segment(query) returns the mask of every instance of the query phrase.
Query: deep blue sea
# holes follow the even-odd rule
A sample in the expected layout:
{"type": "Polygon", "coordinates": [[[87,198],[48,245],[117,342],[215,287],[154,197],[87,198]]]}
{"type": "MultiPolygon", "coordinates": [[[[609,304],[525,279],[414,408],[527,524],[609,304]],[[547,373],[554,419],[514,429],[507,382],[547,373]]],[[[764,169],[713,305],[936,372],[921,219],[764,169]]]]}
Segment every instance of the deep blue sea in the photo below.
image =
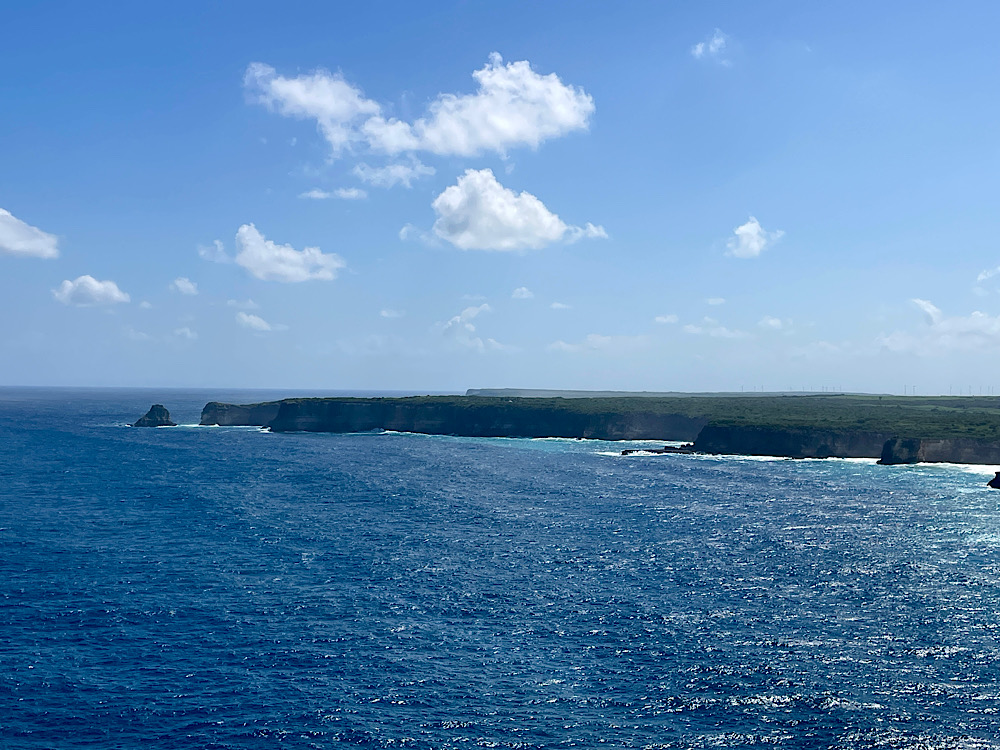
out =
{"type": "Polygon", "coordinates": [[[0,747],[5,748],[713,748],[997,748],[1000,731],[1000,491],[987,490],[988,468],[951,466],[879,467],[868,461],[804,461],[673,455],[620,457],[624,442],[482,439],[393,434],[270,434],[257,429],[193,427],[208,399],[250,401],[287,394],[218,391],[56,390],[0,388],[0,747]],[[153,402],[164,403],[182,427],[155,429],[128,428],[153,402]]]}

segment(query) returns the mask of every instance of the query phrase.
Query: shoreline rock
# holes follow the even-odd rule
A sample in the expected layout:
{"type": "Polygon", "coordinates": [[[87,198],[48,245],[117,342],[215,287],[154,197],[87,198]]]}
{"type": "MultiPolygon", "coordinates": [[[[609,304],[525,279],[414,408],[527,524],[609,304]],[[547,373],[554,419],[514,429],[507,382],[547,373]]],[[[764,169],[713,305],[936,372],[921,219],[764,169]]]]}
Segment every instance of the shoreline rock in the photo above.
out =
{"type": "Polygon", "coordinates": [[[132,425],[134,427],[147,427],[176,426],[175,422],[171,421],[169,411],[161,404],[155,404],[150,407],[149,411],[132,425]]]}

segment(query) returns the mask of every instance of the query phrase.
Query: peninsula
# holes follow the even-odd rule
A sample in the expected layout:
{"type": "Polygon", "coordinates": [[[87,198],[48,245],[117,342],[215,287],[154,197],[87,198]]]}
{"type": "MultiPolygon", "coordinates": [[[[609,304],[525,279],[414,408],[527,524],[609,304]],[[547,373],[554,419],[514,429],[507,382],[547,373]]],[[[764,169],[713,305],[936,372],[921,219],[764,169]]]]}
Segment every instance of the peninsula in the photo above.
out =
{"type": "Polygon", "coordinates": [[[884,464],[935,462],[1000,464],[1000,397],[906,397],[859,394],[729,394],[611,395],[572,397],[508,396],[494,390],[499,395],[428,396],[397,398],[295,398],[245,405],[210,402],[202,410],[201,425],[257,425],[275,432],[355,432],[385,430],[478,437],[554,437],[614,440],[671,440],[691,442],[693,452],[721,454],[768,455],[801,458],[846,457],[877,458],[884,464]]]}

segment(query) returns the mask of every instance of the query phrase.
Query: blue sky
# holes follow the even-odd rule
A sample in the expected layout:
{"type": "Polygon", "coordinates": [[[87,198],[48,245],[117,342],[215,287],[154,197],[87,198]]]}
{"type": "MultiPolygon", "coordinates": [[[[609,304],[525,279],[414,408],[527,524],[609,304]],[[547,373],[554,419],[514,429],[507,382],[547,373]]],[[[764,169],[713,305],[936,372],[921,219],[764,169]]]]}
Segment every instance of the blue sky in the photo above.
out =
{"type": "Polygon", "coordinates": [[[1000,331],[997,121],[998,7],[994,4],[835,3],[441,3],[428,10],[414,3],[175,5],[125,9],[112,4],[22,4],[5,9],[0,113],[0,384],[264,387],[449,391],[499,386],[646,390],[834,389],[929,393],[995,390],[1000,331]]]}

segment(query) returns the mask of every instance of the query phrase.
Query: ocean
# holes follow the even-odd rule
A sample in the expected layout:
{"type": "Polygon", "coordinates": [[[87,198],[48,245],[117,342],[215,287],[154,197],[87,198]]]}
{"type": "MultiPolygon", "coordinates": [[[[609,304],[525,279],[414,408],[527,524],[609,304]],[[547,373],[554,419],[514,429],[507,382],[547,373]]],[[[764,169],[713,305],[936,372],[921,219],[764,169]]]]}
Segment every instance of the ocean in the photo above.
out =
{"type": "Polygon", "coordinates": [[[196,427],[206,400],[251,401],[283,395],[256,392],[0,389],[0,748],[524,748],[997,748],[1000,731],[1000,491],[988,490],[989,467],[928,466],[882,467],[860,460],[794,460],[676,455],[618,455],[641,444],[570,440],[482,439],[404,434],[272,434],[253,428],[196,427]],[[128,428],[154,402],[165,404],[180,427],[151,429],[128,428]]]}

